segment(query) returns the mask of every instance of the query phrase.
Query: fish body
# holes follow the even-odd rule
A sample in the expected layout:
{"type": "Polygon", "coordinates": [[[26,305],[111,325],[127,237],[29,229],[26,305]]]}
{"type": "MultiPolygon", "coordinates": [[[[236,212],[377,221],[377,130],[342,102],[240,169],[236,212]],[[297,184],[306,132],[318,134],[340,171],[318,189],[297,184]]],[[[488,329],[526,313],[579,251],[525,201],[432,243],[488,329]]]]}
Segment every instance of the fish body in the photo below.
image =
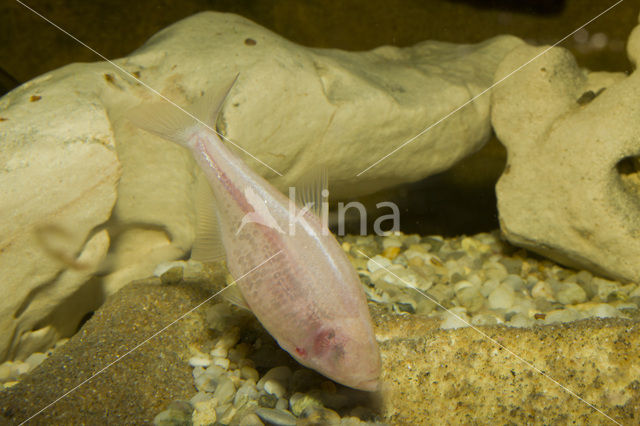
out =
{"type": "Polygon", "coordinates": [[[230,151],[212,129],[229,87],[219,99],[210,99],[210,112],[204,115],[212,126],[206,126],[192,118],[175,119],[185,113],[179,110],[171,111],[164,107],[143,106],[132,121],[138,126],[172,140],[190,149],[199,167],[203,170],[215,198],[215,212],[229,270],[236,278],[255,270],[236,283],[247,305],[278,344],[299,362],[344,385],[361,390],[373,391],[378,388],[381,365],[379,350],[374,334],[365,296],[356,272],[338,243],[313,212],[292,208],[290,200],[247,166],[244,162],[230,151]],[[292,222],[292,215],[304,219],[292,222]],[[265,206],[256,206],[261,201],[265,206]]]}

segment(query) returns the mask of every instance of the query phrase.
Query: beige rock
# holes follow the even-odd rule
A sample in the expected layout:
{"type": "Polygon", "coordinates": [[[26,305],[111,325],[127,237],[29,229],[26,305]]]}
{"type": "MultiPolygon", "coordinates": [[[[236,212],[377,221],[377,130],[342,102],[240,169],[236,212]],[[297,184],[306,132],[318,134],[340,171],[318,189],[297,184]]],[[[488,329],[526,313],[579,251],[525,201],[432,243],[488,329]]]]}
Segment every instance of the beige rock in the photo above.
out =
{"type": "Polygon", "coordinates": [[[608,424],[610,420],[587,405],[585,400],[621,424],[635,424],[640,406],[640,394],[637,378],[640,371],[634,360],[640,355],[640,330],[637,322],[622,320],[588,320],[567,324],[529,328],[481,327],[481,331],[514,353],[500,347],[472,328],[449,330],[438,329],[438,321],[417,316],[374,315],[383,361],[383,385],[382,410],[383,420],[391,424],[472,424],[477,423],[508,424],[608,424]],[[520,361],[517,356],[529,362],[549,377],[520,361]],[[566,391],[577,393],[584,401],[566,391]]]}
{"type": "MultiPolygon", "coordinates": [[[[511,243],[530,249],[569,266],[588,269],[593,272],[624,280],[640,280],[640,213],[639,209],[640,182],[637,156],[640,152],[640,123],[637,112],[640,98],[640,74],[635,72],[628,76],[621,73],[590,73],[580,69],[571,55],[565,49],[553,48],[502,82],[492,94],[492,122],[497,135],[508,151],[508,162],[496,188],[501,229],[511,243]]],[[[498,68],[496,82],[521,65],[544,51],[544,47],[521,46],[510,53],[498,68]]],[[[629,55],[632,60],[640,55],[640,30],[636,29],[629,40],[629,55]]]]}
{"type": "Polygon", "coordinates": [[[109,219],[116,197],[116,188],[120,170],[108,117],[91,85],[95,80],[86,70],[75,76],[76,66],[69,66],[55,73],[40,77],[18,88],[0,100],[0,160],[0,268],[2,272],[0,310],[0,361],[8,358],[25,359],[30,353],[51,347],[61,336],[73,333],[82,317],[101,303],[101,295],[96,293],[90,278],[99,266],[109,246],[109,235],[98,227],[109,219]],[[76,268],[70,268],[68,264],[76,262],[76,268]]]}
{"type": "Polygon", "coordinates": [[[126,74],[109,63],[71,64],[31,81],[2,98],[0,106],[0,165],[0,268],[3,272],[2,292],[11,296],[0,299],[0,359],[24,357],[73,332],[81,317],[98,306],[103,298],[132,280],[153,274],[156,264],[186,256],[194,240],[194,189],[198,174],[189,152],[132,127],[125,114],[133,106],[158,98],[133,77],[129,73],[184,107],[232,76],[240,74],[217,126],[254,158],[239,151],[239,156],[282,189],[297,182],[304,171],[316,165],[329,167],[335,196],[356,196],[439,172],[480,147],[490,133],[488,95],[478,98],[359,178],[355,175],[489,86],[503,56],[522,42],[511,36],[497,37],[473,46],[426,42],[407,48],[382,47],[369,52],[354,53],[300,47],[239,16],[209,12],[195,15],[160,32],[129,57],[114,61],[126,74]],[[91,278],[98,267],[111,273],[101,278],[91,278]],[[77,268],[78,255],[89,267],[77,268]]]}

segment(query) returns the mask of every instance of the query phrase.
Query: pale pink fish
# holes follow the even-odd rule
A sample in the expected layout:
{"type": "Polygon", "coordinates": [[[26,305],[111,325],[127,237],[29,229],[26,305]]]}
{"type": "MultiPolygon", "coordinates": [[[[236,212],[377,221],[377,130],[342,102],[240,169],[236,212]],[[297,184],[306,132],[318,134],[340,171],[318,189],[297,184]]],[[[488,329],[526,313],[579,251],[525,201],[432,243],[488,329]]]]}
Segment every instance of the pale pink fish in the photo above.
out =
{"type": "MultiPolygon", "coordinates": [[[[138,126],[190,149],[209,182],[215,201],[207,206],[211,215],[217,217],[217,226],[226,254],[227,265],[233,276],[240,277],[263,263],[265,263],[236,283],[247,305],[278,344],[299,362],[342,384],[353,388],[370,391],[378,389],[381,364],[379,350],[374,334],[365,296],[356,272],[336,240],[326,229],[316,215],[309,211],[303,214],[304,221],[296,222],[295,234],[289,233],[291,216],[289,199],[246,165],[224,145],[218,135],[201,123],[206,123],[213,128],[232,84],[221,89],[218,98],[205,97],[190,110],[198,121],[168,103],[142,106],[132,111],[131,120],[138,126]],[[257,195],[266,208],[255,208],[257,195]],[[280,226],[266,226],[274,221],[280,226]],[[250,213],[250,220],[243,220],[250,213]],[[270,261],[264,262],[278,252],[270,261]]],[[[296,207],[295,215],[301,211],[296,207]]]]}

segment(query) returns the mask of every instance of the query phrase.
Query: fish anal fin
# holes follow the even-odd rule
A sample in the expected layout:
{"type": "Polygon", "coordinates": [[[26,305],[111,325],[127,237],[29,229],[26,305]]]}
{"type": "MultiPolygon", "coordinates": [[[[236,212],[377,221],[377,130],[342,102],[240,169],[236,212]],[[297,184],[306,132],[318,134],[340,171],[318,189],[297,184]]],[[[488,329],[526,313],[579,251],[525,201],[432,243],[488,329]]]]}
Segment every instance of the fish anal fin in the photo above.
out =
{"type": "Polygon", "coordinates": [[[233,284],[228,285],[222,294],[225,299],[230,303],[244,309],[251,311],[251,310],[240,290],[235,283],[231,283],[233,284]]]}

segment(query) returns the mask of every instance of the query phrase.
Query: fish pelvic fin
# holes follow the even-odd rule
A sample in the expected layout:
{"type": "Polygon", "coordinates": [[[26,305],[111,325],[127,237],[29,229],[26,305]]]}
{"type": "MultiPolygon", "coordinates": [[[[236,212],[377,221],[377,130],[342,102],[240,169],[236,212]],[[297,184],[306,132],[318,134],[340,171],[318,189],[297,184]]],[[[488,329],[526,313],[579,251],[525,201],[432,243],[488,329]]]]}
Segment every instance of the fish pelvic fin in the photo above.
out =
{"type": "Polygon", "coordinates": [[[211,263],[223,260],[225,257],[225,252],[219,225],[216,203],[213,193],[205,177],[201,173],[197,175],[195,200],[196,220],[196,231],[195,240],[191,252],[191,259],[206,263],[211,263]]]}
{"type": "Polygon", "coordinates": [[[216,123],[219,115],[231,90],[240,75],[236,74],[231,80],[206,93],[189,107],[184,108],[164,100],[160,102],[144,103],[129,110],[127,116],[131,123],[140,128],[156,135],[184,146],[189,147],[191,136],[195,130],[206,128],[217,134],[216,123]]]}

